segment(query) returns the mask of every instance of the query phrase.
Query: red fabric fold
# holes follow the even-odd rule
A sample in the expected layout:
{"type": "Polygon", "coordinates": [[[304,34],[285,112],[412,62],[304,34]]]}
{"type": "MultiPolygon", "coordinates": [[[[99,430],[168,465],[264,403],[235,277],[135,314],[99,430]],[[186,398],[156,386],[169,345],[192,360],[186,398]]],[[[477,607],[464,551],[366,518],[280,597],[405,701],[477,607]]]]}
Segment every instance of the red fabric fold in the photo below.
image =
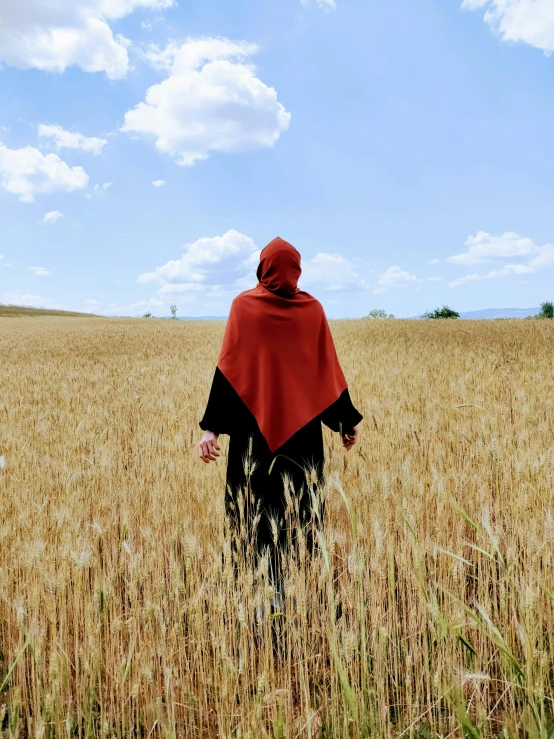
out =
{"type": "Polygon", "coordinates": [[[258,286],[241,294],[233,301],[218,364],[219,368],[254,416],[271,451],[275,452],[299,430],[336,401],[348,386],[336,354],[334,343],[323,308],[317,299],[296,287],[301,271],[300,255],[294,247],[281,239],[275,239],[262,251],[258,271],[258,286]]]}

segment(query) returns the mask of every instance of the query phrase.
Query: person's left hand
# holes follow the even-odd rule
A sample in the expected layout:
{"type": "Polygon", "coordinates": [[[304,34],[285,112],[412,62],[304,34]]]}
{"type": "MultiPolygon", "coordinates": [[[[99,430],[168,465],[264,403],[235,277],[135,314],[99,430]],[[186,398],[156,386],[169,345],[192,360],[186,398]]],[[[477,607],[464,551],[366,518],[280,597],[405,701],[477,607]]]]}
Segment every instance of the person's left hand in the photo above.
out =
{"type": "Polygon", "coordinates": [[[344,448],[349,452],[358,441],[359,431],[357,427],[356,427],[351,430],[342,434],[342,439],[344,448]]]}

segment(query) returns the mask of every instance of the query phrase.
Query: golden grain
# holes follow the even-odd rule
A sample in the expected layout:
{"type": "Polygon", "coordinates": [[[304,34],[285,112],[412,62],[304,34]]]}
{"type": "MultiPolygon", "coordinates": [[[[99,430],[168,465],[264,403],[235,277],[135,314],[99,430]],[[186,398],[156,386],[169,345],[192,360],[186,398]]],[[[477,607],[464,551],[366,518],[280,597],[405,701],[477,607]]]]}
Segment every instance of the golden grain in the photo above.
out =
{"type": "Polygon", "coordinates": [[[346,456],[337,437],[325,432],[328,458],[326,522],[321,555],[310,561],[304,550],[288,564],[285,616],[272,616],[267,560],[235,576],[223,507],[224,461],[206,468],[196,457],[194,446],[222,335],[223,324],[152,320],[0,318],[0,727],[2,737],[422,737],[549,737],[553,727],[554,601],[554,445],[552,349],[554,321],[455,322],[343,321],[332,326],[355,401],[365,417],[360,445],[346,456]]]}

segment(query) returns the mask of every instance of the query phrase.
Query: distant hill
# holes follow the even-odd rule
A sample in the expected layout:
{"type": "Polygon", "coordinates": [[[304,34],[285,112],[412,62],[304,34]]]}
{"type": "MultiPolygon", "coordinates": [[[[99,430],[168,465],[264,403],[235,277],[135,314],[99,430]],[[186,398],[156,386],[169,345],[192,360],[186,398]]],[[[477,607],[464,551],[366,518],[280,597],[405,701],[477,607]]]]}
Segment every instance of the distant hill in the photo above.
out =
{"type": "Polygon", "coordinates": [[[537,307],[536,308],[522,309],[490,309],[461,313],[459,317],[466,319],[499,319],[504,318],[508,319],[519,318],[524,318],[538,314],[541,308],[537,307]]]}
{"type": "MultiPolygon", "coordinates": [[[[460,319],[477,320],[508,319],[521,319],[538,314],[541,308],[537,307],[536,308],[522,309],[511,309],[507,308],[503,309],[489,309],[474,311],[460,313],[460,319]]],[[[421,319],[421,315],[413,318],[421,319]]]]}
{"type": "Polygon", "coordinates": [[[0,317],[19,317],[28,316],[32,317],[47,316],[72,317],[99,317],[89,313],[81,313],[69,311],[46,309],[8,305],[0,305],[0,317]]]}
{"type": "MultiPolygon", "coordinates": [[[[97,314],[19,306],[0,305],[0,317],[19,317],[28,316],[32,317],[47,316],[72,317],[91,317],[98,318],[97,314]]],[[[461,319],[476,320],[507,319],[524,318],[535,315],[540,312],[540,307],[525,309],[489,309],[459,313],[461,319]]],[[[177,318],[182,321],[226,321],[228,316],[186,316],[177,318]]],[[[414,316],[413,319],[421,319],[421,316],[414,316]]]]}

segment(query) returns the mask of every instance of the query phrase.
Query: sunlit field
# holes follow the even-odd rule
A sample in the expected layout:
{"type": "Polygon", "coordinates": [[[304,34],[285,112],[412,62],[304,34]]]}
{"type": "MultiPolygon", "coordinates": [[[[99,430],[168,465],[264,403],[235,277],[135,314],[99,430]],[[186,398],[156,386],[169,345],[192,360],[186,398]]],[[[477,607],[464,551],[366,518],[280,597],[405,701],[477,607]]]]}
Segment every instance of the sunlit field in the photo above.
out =
{"type": "Polygon", "coordinates": [[[287,564],[284,610],[272,610],[266,561],[235,571],[223,504],[225,460],[207,467],[197,459],[195,445],[224,327],[220,322],[54,318],[0,318],[0,736],[5,737],[240,737],[244,738],[447,737],[551,737],[554,730],[554,321],[341,321],[331,325],[354,400],[365,417],[360,445],[345,455],[338,437],[325,432],[328,456],[325,523],[316,557],[309,559],[302,544],[287,564]]]}

